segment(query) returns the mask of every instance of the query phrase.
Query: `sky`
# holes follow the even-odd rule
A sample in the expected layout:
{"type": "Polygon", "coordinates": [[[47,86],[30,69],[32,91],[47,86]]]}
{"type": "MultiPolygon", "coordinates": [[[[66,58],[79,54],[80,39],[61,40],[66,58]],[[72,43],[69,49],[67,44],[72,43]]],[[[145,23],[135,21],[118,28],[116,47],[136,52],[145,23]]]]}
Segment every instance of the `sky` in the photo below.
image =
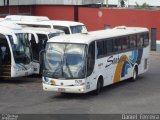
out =
{"type": "MultiPolygon", "coordinates": [[[[153,6],[160,6],[160,0],[127,0],[130,6],[131,5],[135,5],[136,1],[139,5],[141,5],[146,2],[148,5],[153,6]]],[[[111,4],[118,4],[118,0],[108,0],[108,3],[111,4]]],[[[104,3],[106,3],[106,0],[104,0],[104,3]]]]}

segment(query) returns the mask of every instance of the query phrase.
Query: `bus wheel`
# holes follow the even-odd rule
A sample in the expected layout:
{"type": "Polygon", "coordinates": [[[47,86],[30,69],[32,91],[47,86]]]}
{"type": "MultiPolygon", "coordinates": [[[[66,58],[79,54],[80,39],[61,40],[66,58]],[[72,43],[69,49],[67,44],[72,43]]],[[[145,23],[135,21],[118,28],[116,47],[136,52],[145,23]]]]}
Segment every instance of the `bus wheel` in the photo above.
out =
{"type": "Polygon", "coordinates": [[[101,80],[99,79],[97,83],[97,87],[95,91],[94,90],[95,95],[98,95],[101,91],[103,84],[101,80]]]}
{"type": "Polygon", "coordinates": [[[131,81],[136,81],[138,76],[138,68],[136,66],[133,71],[133,75],[131,79],[131,81]]]}

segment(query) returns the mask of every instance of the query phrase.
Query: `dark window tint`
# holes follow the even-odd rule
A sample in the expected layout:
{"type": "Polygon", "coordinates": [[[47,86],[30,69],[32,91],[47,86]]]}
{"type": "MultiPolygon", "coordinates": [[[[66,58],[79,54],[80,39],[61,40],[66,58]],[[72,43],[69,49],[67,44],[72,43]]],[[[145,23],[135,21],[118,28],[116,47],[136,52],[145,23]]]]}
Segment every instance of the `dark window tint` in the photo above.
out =
{"type": "Polygon", "coordinates": [[[33,34],[31,34],[31,41],[30,39],[31,46],[33,57],[33,59],[38,61],[39,59],[39,49],[38,42],[37,44],[35,38],[33,34]]]}
{"type": "Polygon", "coordinates": [[[144,45],[145,47],[149,45],[149,33],[144,33],[144,45]]]}
{"type": "Polygon", "coordinates": [[[144,35],[145,34],[137,34],[137,46],[139,47],[143,47],[144,35]]]}
{"type": "Polygon", "coordinates": [[[122,45],[122,49],[125,50],[129,49],[129,41],[128,37],[125,37],[121,38],[122,45]]]}
{"type": "Polygon", "coordinates": [[[120,38],[116,38],[115,40],[114,38],[114,52],[122,51],[121,50],[122,48],[121,43],[121,39],[120,38]]]}
{"type": "MultiPolygon", "coordinates": [[[[0,64],[11,64],[11,57],[10,50],[6,37],[4,35],[0,34],[0,64]]],[[[8,36],[9,38],[13,36],[8,36]]]]}
{"type": "Polygon", "coordinates": [[[96,50],[97,54],[97,58],[99,58],[103,56],[104,54],[104,43],[103,45],[104,41],[98,41],[97,44],[97,52],[96,50]]]}
{"type": "Polygon", "coordinates": [[[39,47],[40,50],[45,49],[46,44],[48,39],[47,35],[43,34],[37,34],[39,42],[39,45],[40,49],[39,47]]]}
{"type": "Polygon", "coordinates": [[[69,28],[64,26],[58,26],[54,25],[53,28],[56,29],[61,30],[65,32],[65,34],[70,34],[69,28]]]}
{"type": "Polygon", "coordinates": [[[90,76],[92,73],[94,69],[95,61],[95,42],[93,42],[89,45],[88,52],[87,65],[87,76],[90,76]]]}
{"type": "Polygon", "coordinates": [[[105,56],[107,53],[107,55],[112,53],[113,51],[113,42],[112,41],[114,40],[110,39],[112,40],[105,40],[104,43],[104,50],[105,56]]]}
{"type": "Polygon", "coordinates": [[[51,26],[49,25],[38,25],[32,24],[34,25],[30,24],[18,24],[25,27],[26,26],[30,27],[43,28],[51,28],[51,26]]]}
{"type": "Polygon", "coordinates": [[[130,48],[135,48],[136,46],[136,35],[131,35],[129,36],[130,42],[130,48]]]}

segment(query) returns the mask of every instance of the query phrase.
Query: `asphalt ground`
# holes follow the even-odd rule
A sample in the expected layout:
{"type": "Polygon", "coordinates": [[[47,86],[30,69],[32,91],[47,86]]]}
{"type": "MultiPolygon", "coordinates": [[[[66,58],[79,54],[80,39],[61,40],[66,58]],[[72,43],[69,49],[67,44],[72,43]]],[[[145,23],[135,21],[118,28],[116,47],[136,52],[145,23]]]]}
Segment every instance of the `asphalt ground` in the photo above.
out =
{"type": "Polygon", "coordinates": [[[119,83],[105,87],[99,95],[94,95],[90,93],[86,94],[63,94],[51,92],[44,92],[42,89],[42,80],[40,76],[33,76],[22,78],[11,80],[0,80],[0,113],[28,114],[100,114],[133,113],[160,113],[160,53],[151,52],[150,59],[150,66],[149,71],[144,74],[140,76],[136,82],[130,82],[129,80],[123,81],[119,83]]]}

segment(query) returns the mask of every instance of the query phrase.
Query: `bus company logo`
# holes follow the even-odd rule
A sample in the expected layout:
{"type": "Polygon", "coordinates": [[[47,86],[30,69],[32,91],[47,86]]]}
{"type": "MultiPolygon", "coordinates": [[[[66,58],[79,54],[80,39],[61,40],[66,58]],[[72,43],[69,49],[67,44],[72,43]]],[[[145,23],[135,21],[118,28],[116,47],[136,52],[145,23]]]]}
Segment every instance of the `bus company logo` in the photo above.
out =
{"type": "Polygon", "coordinates": [[[106,68],[113,64],[119,63],[118,62],[120,58],[119,57],[119,56],[114,58],[113,56],[110,56],[107,60],[108,65],[107,63],[106,68]]]}
{"type": "Polygon", "coordinates": [[[126,55],[122,55],[121,57],[117,56],[117,57],[110,56],[107,60],[107,63],[109,63],[105,66],[106,68],[113,64],[115,64],[119,63],[124,62],[128,59],[126,55]]]}

